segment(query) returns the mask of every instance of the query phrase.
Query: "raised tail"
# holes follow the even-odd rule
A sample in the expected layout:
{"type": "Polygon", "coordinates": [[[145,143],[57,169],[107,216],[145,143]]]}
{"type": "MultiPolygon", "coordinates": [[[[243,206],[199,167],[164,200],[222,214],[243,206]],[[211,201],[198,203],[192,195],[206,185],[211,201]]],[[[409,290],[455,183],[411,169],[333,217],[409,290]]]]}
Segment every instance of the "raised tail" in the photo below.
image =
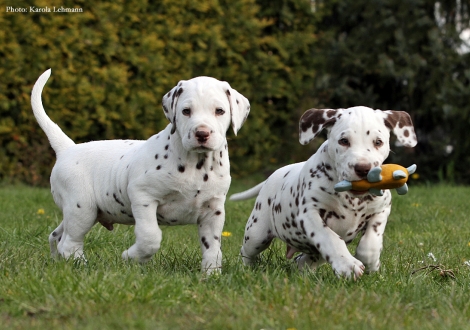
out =
{"type": "Polygon", "coordinates": [[[48,69],[39,77],[34,86],[32,91],[31,102],[32,107],[34,115],[38,122],[40,126],[43,130],[48,138],[51,145],[57,155],[62,151],[76,144],[61,130],[61,128],[50,119],[46,113],[43,106],[41,98],[41,94],[44,87],[51,74],[51,69],[48,69]]]}
{"type": "Polygon", "coordinates": [[[249,189],[249,190],[231,195],[229,199],[233,201],[237,201],[244,200],[255,197],[258,195],[265,182],[265,180],[254,187],[249,189]]]}

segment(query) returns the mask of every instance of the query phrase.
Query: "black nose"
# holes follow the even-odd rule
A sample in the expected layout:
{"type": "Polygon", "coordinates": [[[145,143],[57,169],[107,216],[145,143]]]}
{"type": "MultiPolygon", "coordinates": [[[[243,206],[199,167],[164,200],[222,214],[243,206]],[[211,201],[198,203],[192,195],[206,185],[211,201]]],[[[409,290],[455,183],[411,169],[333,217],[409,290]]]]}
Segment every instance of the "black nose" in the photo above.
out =
{"type": "Polygon", "coordinates": [[[365,178],[369,172],[371,168],[371,165],[369,164],[361,164],[359,163],[354,166],[355,173],[361,178],[365,178]]]}
{"type": "Polygon", "coordinates": [[[202,143],[207,141],[210,134],[208,131],[196,131],[195,135],[198,141],[202,143]]]}

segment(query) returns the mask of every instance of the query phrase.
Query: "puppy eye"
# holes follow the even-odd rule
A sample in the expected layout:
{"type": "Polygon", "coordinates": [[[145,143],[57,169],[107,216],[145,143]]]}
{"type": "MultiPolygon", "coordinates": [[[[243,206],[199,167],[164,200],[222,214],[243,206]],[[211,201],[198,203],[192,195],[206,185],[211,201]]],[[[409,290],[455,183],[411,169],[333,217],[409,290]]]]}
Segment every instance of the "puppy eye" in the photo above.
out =
{"type": "Polygon", "coordinates": [[[185,108],[182,110],[182,114],[185,116],[189,116],[191,114],[191,110],[189,108],[185,108]]]}
{"type": "Polygon", "coordinates": [[[378,139],[374,141],[374,145],[377,147],[380,147],[384,144],[382,140],[380,139],[378,139]]]}
{"type": "Polygon", "coordinates": [[[340,145],[348,147],[346,146],[350,146],[350,143],[348,139],[346,138],[341,138],[338,142],[340,145]]]}
{"type": "Polygon", "coordinates": [[[217,108],[215,112],[216,115],[222,115],[226,112],[221,108],[217,108]]]}

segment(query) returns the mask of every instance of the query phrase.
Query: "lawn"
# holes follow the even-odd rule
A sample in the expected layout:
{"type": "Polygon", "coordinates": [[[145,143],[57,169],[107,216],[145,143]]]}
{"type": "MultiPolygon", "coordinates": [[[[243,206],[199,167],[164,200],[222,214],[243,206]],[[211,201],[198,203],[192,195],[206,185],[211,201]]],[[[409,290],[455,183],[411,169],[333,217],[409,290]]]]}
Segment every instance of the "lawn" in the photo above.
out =
{"type": "MultiPolygon", "coordinates": [[[[0,329],[299,329],[470,329],[470,206],[468,200],[470,188],[442,186],[411,186],[408,195],[402,196],[394,195],[394,205],[385,234],[381,272],[364,276],[356,282],[337,279],[329,265],[322,266],[317,272],[299,272],[292,263],[284,259],[285,247],[278,240],[264,253],[262,262],[254,268],[242,267],[238,254],[246,221],[254,201],[227,202],[225,230],[232,235],[223,238],[224,266],[222,275],[207,277],[199,273],[200,255],[196,226],[164,227],[162,248],[148,264],[123,263],[119,255],[134,242],[133,227],[117,226],[112,233],[97,225],[86,237],[85,251],[89,262],[53,261],[49,256],[48,235],[57,225],[61,216],[47,189],[18,186],[0,186],[0,329]]],[[[240,191],[255,182],[233,180],[232,192],[240,191]]]]}

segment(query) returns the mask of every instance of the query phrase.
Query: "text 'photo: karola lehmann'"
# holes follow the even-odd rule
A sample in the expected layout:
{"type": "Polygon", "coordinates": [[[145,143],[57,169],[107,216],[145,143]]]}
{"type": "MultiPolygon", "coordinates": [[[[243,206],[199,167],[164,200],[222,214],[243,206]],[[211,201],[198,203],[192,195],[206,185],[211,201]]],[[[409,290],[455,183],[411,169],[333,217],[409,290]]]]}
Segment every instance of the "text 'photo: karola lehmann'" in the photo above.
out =
{"type": "Polygon", "coordinates": [[[72,8],[60,6],[59,7],[53,6],[49,6],[39,7],[35,6],[21,7],[6,6],[4,10],[8,13],[83,13],[83,8],[77,7],[72,8]]]}

